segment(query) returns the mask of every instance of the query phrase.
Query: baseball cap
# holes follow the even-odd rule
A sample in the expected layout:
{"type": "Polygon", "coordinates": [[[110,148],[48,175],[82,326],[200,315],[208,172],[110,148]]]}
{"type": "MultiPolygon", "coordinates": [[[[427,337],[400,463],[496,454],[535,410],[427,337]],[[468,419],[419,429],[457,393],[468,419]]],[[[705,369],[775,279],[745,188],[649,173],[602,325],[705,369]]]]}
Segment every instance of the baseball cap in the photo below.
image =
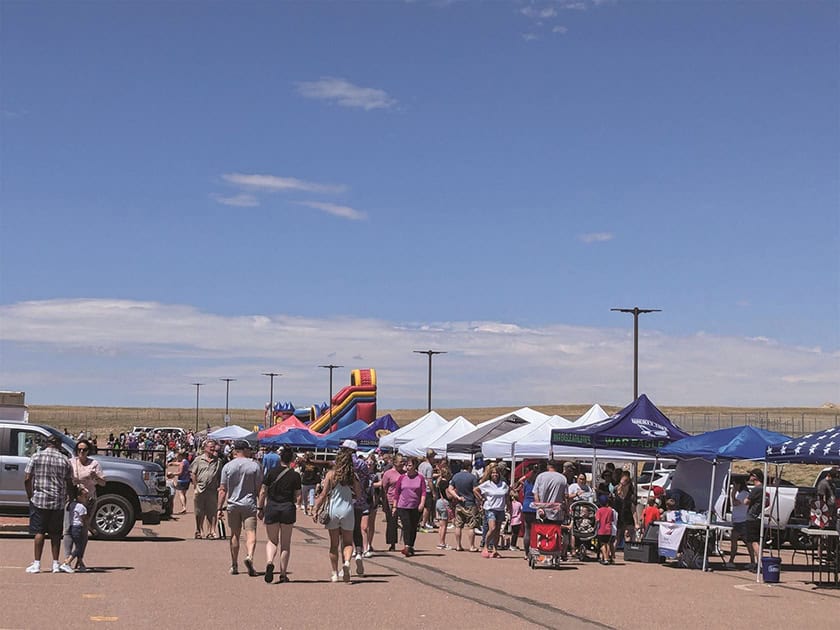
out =
{"type": "Polygon", "coordinates": [[[358,450],[358,446],[355,440],[345,439],[341,444],[341,448],[344,448],[355,451],[358,450]]]}
{"type": "Polygon", "coordinates": [[[652,491],[653,495],[658,498],[662,496],[665,492],[664,488],[661,486],[653,486],[652,491]]]}
{"type": "Polygon", "coordinates": [[[234,441],[234,448],[237,450],[243,450],[252,448],[251,444],[247,440],[241,439],[234,441]]]}

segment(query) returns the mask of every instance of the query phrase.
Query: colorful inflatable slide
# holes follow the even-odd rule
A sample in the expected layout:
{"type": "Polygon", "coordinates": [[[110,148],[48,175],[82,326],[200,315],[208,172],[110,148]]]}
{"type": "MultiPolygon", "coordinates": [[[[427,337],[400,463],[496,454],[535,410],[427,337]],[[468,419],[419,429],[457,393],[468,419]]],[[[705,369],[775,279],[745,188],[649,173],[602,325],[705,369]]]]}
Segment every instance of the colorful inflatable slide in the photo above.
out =
{"type": "Polygon", "coordinates": [[[320,413],[320,409],[312,406],[311,415],[315,419],[309,423],[309,429],[323,433],[331,432],[342,428],[360,419],[370,424],[376,417],[376,373],[374,368],[352,370],[350,386],[344,388],[333,396],[331,407],[320,413]]]}

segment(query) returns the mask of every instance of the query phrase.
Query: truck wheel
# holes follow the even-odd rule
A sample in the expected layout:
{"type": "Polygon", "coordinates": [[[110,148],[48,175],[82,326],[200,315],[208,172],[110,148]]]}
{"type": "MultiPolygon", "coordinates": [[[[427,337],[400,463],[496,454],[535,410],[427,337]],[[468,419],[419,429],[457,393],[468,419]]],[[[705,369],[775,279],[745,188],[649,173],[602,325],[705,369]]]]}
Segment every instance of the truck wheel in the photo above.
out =
{"type": "Polygon", "coordinates": [[[109,494],[98,497],[92,520],[93,525],[97,538],[111,540],[125,538],[134,525],[135,519],[134,510],[130,501],[118,494],[109,494]]]}

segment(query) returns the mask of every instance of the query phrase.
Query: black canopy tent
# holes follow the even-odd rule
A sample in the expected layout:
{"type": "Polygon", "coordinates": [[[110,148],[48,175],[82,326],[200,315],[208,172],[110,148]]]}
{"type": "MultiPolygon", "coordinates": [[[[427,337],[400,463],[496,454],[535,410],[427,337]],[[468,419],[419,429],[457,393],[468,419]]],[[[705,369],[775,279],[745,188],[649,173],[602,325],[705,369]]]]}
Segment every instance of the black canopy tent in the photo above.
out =
{"type": "Polygon", "coordinates": [[[474,455],[481,452],[481,446],[483,442],[493,439],[529,422],[515,414],[511,414],[498,420],[484,424],[454,441],[447,444],[447,453],[465,453],[474,455]]]}

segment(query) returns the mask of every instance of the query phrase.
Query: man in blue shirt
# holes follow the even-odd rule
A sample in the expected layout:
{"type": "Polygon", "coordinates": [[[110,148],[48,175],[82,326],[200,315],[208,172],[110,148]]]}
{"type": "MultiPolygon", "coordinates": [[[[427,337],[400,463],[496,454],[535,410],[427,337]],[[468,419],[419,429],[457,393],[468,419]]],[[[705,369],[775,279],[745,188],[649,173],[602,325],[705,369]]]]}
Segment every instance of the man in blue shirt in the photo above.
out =
{"type": "Polygon", "coordinates": [[[276,451],[278,449],[274,446],[269,446],[267,451],[262,459],[263,477],[267,476],[268,472],[280,464],[280,458],[276,451]]]}

